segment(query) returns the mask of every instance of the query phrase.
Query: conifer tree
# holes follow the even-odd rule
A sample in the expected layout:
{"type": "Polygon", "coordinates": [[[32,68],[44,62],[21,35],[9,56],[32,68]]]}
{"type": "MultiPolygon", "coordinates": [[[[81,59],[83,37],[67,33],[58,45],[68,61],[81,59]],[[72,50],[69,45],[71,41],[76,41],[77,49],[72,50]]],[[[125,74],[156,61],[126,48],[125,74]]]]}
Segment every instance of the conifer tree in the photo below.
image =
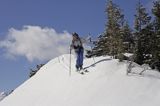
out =
{"type": "Polygon", "coordinates": [[[155,61],[156,60],[160,61],[160,0],[156,0],[158,1],[155,1],[153,7],[152,12],[155,17],[154,20],[153,25],[154,23],[154,31],[155,37],[154,42],[153,46],[154,45],[152,54],[153,56],[153,60],[155,61]]]}
{"type": "Polygon", "coordinates": [[[95,47],[93,49],[93,54],[96,54],[96,56],[106,55],[119,56],[123,51],[123,40],[122,27],[124,20],[124,16],[121,11],[121,10],[118,5],[115,4],[111,1],[113,0],[108,0],[105,12],[106,12],[107,18],[107,22],[105,28],[105,32],[101,35],[99,36],[97,41],[95,43],[95,47]]]}
{"type": "Polygon", "coordinates": [[[132,32],[131,28],[130,28],[128,23],[126,22],[125,22],[122,28],[122,36],[124,48],[124,52],[133,53],[133,51],[134,41],[132,32]]]}
{"type": "Polygon", "coordinates": [[[148,29],[149,30],[150,30],[148,26],[150,26],[151,20],[151,18],[146,11],[146,10],[141,3],[140,0],[139,1],[139,2],[136,9],[135,21],[135,25],[134,27],[135,31],[134,35],[135,33],[135,44],[136,42],[135,49],[135,61],[140,64],[143,64],[144,63],[146,54],[145,55],[146,50],[145,49],[146,39],[148,35],[149,34],[146,34],[148,29]]]}
{"type": "Polygon", "coordinates": [[[107,21],[105,33],[104,35],[106,39],[105,40],[105,47],[108,48],[108,51],[105,52],[108,53],[110,55],[115,56],[119,56],[123,51],[123,43],[121,30],[123,22],[124,22],[124,16],[121,11],[121,10],[118,5],[115,4],[111,1],[113,0],[109,0],[107,6],[106,11],[107,17],[107,21]]]}
{"type": "Polygon", "coordinates": [[[105,48],[106,39],[103,34],[102,34],[98,36],[98,40],[94,43],[95,45],[92,51],[93,53],[91,54],[94,54],[96,56],[101,56],[106,54],[106,51],[108,51],[106,46],[105,48]]]}

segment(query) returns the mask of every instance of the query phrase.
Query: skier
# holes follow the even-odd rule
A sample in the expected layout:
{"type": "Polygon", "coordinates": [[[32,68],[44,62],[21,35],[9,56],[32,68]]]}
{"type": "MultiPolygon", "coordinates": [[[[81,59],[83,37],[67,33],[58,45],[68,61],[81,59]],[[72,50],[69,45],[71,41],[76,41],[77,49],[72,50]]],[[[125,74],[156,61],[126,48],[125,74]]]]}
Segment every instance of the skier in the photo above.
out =
{"type": "Polygon", "coordinates": [[[77,57],[76,63],[76,67],[77,71],[81,71],[79,70],[83,69],[83,56],[84,50],[82,42],[78,34],[74,32],[73,34],[72,32],[72,37],[73,39],[72,40],[71,49],[74,49],[75,52],[77,57]]]}

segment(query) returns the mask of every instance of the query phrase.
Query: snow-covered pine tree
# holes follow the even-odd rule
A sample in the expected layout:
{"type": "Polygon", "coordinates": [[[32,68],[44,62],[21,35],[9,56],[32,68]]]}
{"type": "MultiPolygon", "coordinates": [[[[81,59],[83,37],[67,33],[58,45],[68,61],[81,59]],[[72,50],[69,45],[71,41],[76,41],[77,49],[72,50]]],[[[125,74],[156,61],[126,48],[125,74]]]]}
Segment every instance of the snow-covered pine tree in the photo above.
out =
{"type": "Polygon", "coordinates": [[[134,50],[135,56],[135,62],[137,62],[139,64],[143,64],[145,60],[146,52],[145,44],[147,44],[147,41],[146,40],[148,36],[148,34],[145,34],[149,32],[150,32],[148,28],[149,25],[150,27],[151,19],[151,18],[146,11],[146,7],[145,9],[144,7],[141,3],[140,0],[139,0],[138,4],[136,8],[135,23],[134,27],[135,31],[134,33],[135,37],[135,52],[134,50]]]}

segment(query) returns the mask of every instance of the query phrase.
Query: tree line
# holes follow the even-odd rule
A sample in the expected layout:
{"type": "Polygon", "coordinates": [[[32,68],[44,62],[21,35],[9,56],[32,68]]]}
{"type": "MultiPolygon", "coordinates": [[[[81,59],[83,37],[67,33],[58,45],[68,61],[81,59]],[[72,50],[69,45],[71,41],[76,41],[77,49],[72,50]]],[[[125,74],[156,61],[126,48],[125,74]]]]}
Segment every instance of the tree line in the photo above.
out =
{"type": "Polygon", "coordinates": [[[127,21],[123,12],[120,7],[111,0],[108,0],[107,3],[105,11],[107,17],[106,18],[107,21],[105,25],[105,30],[103,34],[99,35],[97,39],[94,43],[94,46],[91,53],[90,51],[87,55],[94,56],[110,55],[116,58],[121,60],[125,59],[123,53],[133,53],[134,55],[134,61],[139,64],[141,65],[145,63],[146,64],[150,64],[148,65],[153,66],[156,64],[160,71],[160,0],[154,1],[153,4],[152,10],[152,14],[147,13],[147,10],[139,0],[136,6],[136,12],[134,16],[134,28],[131,28],[127,21]]]}

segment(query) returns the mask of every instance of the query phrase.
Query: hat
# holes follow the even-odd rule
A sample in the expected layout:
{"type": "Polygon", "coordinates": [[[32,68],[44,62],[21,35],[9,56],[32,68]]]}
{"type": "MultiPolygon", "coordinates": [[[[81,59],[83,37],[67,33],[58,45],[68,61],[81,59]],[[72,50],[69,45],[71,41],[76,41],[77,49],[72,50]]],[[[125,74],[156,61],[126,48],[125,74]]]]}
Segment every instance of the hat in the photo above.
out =
{"type": "Polygon", "coordinates": [[[73,32],[72,35],[78,37],[80,36],[75,32],[73,32]]]}

